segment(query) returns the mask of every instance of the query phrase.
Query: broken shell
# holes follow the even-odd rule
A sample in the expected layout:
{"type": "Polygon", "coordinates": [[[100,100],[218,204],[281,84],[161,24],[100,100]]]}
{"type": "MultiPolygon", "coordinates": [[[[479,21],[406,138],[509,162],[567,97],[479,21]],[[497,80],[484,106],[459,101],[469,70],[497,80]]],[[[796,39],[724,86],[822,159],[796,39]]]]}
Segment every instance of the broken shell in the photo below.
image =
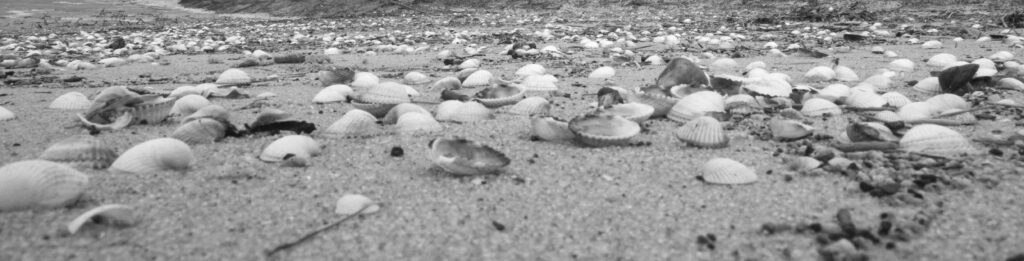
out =
{"type": "Polygon", "coordinates": [[[927,103],[923,102],[914,102],[904,106],[900,108],[897,113],[899,118],[905,121],[914,121],[926,119],[930,118],[935,113],[932,109],[931,105],[927,103]]]}
{"type": "Polygon", "coordinates": [[[230,117],[228,111],[223,107],[219,105],[213,104],[201,108],[195,112],[183,118],[181,122],[187,122],[193,120],[199,119],[206,118],[212,119],[224,122],[228,122],[230,117]]]}
{"type": "Polygon", "coordinates": [[[708,91],[699,91],[686,96],[679,100],[671,109],[666,116],[670,119],[679,122],[684,122],[704,115],[709,112],[725,112],[725,103],[724,98],[716,92],[708,91]]]}
{"type": "Polygon", "coordinates": [[[546,98],[540,97],[529,97],[520,101],[514,105],[509,108],[509,112],[514,114],[523,115],[546,114],[550,112],[551,105],[546,98]]]}
{"type": "Polygon", "coordinates": [[[376,118],[368,112],[356,109],[347,112],[338,120],[336,121],[325,130],[324,133],[330,136],[347,138],[358,137],[367,137],[383,134],[383,127],[376,123],[376,118]]]}
{"type": "MultiPolygon", "coordinates": [[[[86,126],[100,130],[118,130],[126,127],[130,125],[133,121],[134,117],[131,112],[124,112],[110,123],[108,124],[99,124],[91,122],[87,119],[83,113],[76,114],[82,124],[86,126]]],[[[4,112],[0,111],[0,121],[4,120],[2,117],[4,112]]]]}
{"type": "Polygon", "coordinates": [[[640,123],[650,118],[654,111],[653,107],[649,105],[641,103],[629,102],[631,103],[622,103],[609,106],[600,110],[600,113],[604,114],[620,116],[633,121],[640,123]]]}
{"type": "Polygon", "coordinates": [[[188,144],[206,144],[213,143],[222,139],[226,136],[226,132],[228,128],[225,123],[214,119],[206,118],[201,118],[186,122],[177,128],[171,135],[171,137],[182,141],[188,144]]]}
{"type": "Polygon", "coordinates": [[[0,168],[0,212],[15,211],[36,208],[50,208],[67,206],[77,201],[88,185],[89,177],[82,173],[68,166],[62,164],[44,160],[28,160],[8,164],[0,168]]]}
{"type": "Polygon", "coordinates": [[[603,79],[610,78],[614,76],[615,76],[615,69],[611,67],[607,66],[597,68],[588,75],[588,78],[595,79],[603,79]]]}
{"type": "Polygon", "coordinates": [[[59,141],[50,146],[40,154],[39,159],[65,164],[77,168],[106,169],[118,156],[115,150],[109,147],[105,146],[103,142],[93,136],[85,135],[77,135],[59,141]]]}
{"type": "Polygon", "coordinates": [[[678,102],[678,98],[671,97],[660,93],[648,92],[643,92],[630,95],[625,96],[630,102],[643,103],[652,106],[655,110],[651,117],[662,117],[667,115],[678,102]]]}
{"type": "Polygon", "coordinates": [[[511,160],[504,154],[486,145],[459,137],[454,137],[450,138],[435,138],[429,142],[430,151],[429,155],[431,160],[436,165],[448,172],[458,175],[473,175],[493,173],[497,172],[501,170],[511,163],[511,160]]]}
{"type": "Polygon", "coordinates": [[[356,89],[369,89],[375,87],[380,82],[378,77],[374,74],[370,72],[356,72],[353,77],[353,81],[351,82],[350,86],[356,89]]]}
{"type": "Polygon", "coordinates": [[[0,121],[4,121],[14,119],[16,116],[13,112],[1,106],[0,107],[0,121]]]}
{"type": "Polygon", "coordinates": [[[971,145],[969,140],[956,131],[942,126],[931,124],[921,124],[914,127],[907,131],[899,142],[901,148],[908,151],[944,155],[972,154],[977,152],[971,145]]]}
{"type": "Polygon", "coordinates": [[[758,178],[754,170],[737,161],[726,158],[715,158],[706,162],[703,166],[703,180],[708,183],[713,184],[731,185],[746,184],[756,182],[758,178]]]}
{"type": "Polygon", "coordinates": [[[803,138],[812,135],[814,128],[811,126],[807,125],[795,120],[772,119],[769,123],[769,126],[772,132],[773,139],[781,141],[794,140],[803,138]]]}
{"type": "Polygon", "coordinates": [[[897,92],[888,92],[881,95],[882,98],[886,100],[887,105],[898,108],[903,106],[912,102],[910,99],[901,93],[897,92]]]}
{"type": "Polygon", "coordinates": [[[190,164],[194,161],[194,157],[189,145],[177,139],[171,138],[157,138],[139,144],[129,149],[120,155],[111,165],[109,171],[137,174],[149,174],[154,172],[169,171],[184,171],[188,169],[190,164]]]}
{"type": "Polygon", "coordinates": [[[675,136],[681,141],[691,146],[702,148],[721,148],[727,146],[729,139],[718,120],[712,117],[702,116],[688,122],[675,130],[675,136]]]}
{"type": "Polygon", "coordinates": [[[395,124],[401,116],[406,113],[413,112],[417,112],[422,113],[426,115],[431,115],[429,111],[422,107],[411,103],[403,103],[395,106],[384,116],[382,120],[383,124],[395,124]]]}
{"type": "Polygon", "coordinates": [[[461,83],[461,86],[468,87],[473,87],[486,86],[491,83],[492,73],[486,70],[477,70],[464,79],[461,83]]]}
{"type": "Polygon", "coordinates": [[[362,214],[371,214],[380,210],[380,206],[370,199],[362,195],[354,194],[347,194],[337,199],[335,213],[342,215],[352,215],[357,213],[362,214]]]}
{"type": "Polygon", "coordinates": [[[632,138],[640,133],[641,128],[638,123],[619,116],[609,115],[586,115],[579,116],[569,121],[568,126],[570,130],[576,135],[576,140],[586,145],[597,147],[619,145],[628,145],[632,138]]]}
{"type": "Polygon", "coordinates": [[[55,99],[49,104],[48,108],[54,109],[69,110],[83,110],[88,109],[91,105],[91,101],[83,94],[79,92],[69,92],[60,96],[55,99]]]}
{"type": "Polygon", "coordinates": [[[170,113],[175,101],[174,99],[164,98],[157,98],[154,100],[139,104],[132,108],[131,112],[133,116],[133,124],[156,124],[161,123],[166,120],[170,113]]]}
{"type": "Polygon", "coordinates": [[[801,156],[797,157],[787,158],[787,169],[795,171],[803,171],[817,168],[821,166],[822,162],[814,158],[805,156],[801,156]]]}
{"type": "Polygon", "coordinates": [[[246,72],[239,69],[232,68],[228,69],[221,73],[215,83],[225,85],[243,85],[250,84],[252,80],[246,72]]]}
{"type": "Polygon", "coordinates": [[[561,121],[549,116],[535,116],[531,118],[531,126],[532,134],[543,140],[550,141],[572,140],[575,136],[569,128],[568,123],[564,121],[561,121]]]}
{"type": "Polygon", "coordinates": [[[403,83],[410,85],[421,85],[426,84],[431,82],[430,77],[420,72],[416,71],[412,71],[405,74],[403,78],[403,83]]]}
{"type": "Polygon", "coordinates": [[[278,139],[266,146],[259,157],[260,160],[268,162],[279,162],[291,157],[297,157],[310,158],[321,153],[322,147],[318,142],[307,136],[301,135],[288,135],[278,139]]]}
{"type": "Polygon", "coordinates": [[[427,134],[439,132],[443,130],[443,126],[436,120],[427,113],[415,112],[407,112],[398,117],[395,127],[396,132],[400,134],[409,135],[427,134]]]}
{"type": "Polygon", "coordinates": [[[489,119],[492,117],[491,110],[482,104],[474,101],[470,101],[468,102],[462,102],[449,116],[450,120],[458,122],[472,122],[489,119]]]}
{"type": "Polygon", "coordinates": [[[132,208],[126,205],[114,204],[107,204],[89,210],[72,220],[66,227],[68,233],[73,234],[75,233],[88,223],[93,223],[110,225],[118,227],[122,227],[133,226],[139,221],[133,214],[132,208]]]}
{"type": "Polygon", "coordinates": [[[312,100],[313,103],[321,104],[326,103],[340,102],[347,101],[350,96],[354,93],[353,89],[347,85],[339,84],[334,84],[336,85],[331,85],[324,88],[316,94],[312,100]]]}
{"type": "Polygon", "coordinates": [[[552,75],[527,75],[523,80],[520,85],[527,91],[535,91],[539,92],[550,91],[554,91],[558,90],[557,82],[558,82],[557,78],[552,75]]]}
{"type": "Polygon", "coordinates": [[[946,93],[934,96],[924,101],[931,107],[933,112],[940,112],[947,111],[953,109],[965,110],[969,110],[971,106],[969,103],[960,96],[953,94],[946,93]]]}
{"type": "Polygon", "coordinates": [[[176,100],[173,105],[170,112],[171,115],[187,116],[192,114],[201,108],[207,106],[211,104],[209,100],[202,96],[193,94],[191,94],[182,97],[176,100]]]}
{"type": "Polygon", "coordinates": [[[458,78],[449,76],[438,80],[431,84],[428,88],[429,89],[453,90],[461,89],[462,85],[461,81],[458,78]]]}
{"type": "Polygon", "coordinates": [[[843,111],[838,106],[830,101],[820,98],[812,98],[803,102],[803,106],[800,112],[805,115],[810,116],[821,116],[826,114],[834,116],[841,115],[843,111]]]}

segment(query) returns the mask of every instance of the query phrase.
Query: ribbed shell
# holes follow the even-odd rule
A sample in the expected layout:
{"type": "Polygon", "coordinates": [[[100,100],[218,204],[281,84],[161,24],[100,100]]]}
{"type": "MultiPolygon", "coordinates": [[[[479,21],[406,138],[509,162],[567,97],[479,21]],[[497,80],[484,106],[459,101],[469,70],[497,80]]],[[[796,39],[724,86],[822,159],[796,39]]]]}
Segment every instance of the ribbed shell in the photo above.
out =
{"type": "Polygon", "coordinates": [[[756,182],[758,178],[754,170],[739,162],[728,158],[715,158],[708,161],[703,165],[702,172],[704,181],[711,184],[732,185],[746,184],[756,182]]]}
{"type": "Polygon", "coordinates": [[[531,115],[544,115],[549,113],[551,106],[548,100],[542,97],[527,97],[509,108],[509,112],[514,114],[530,116],[531,115]]]}
{"type": "Polygon", "coordinates": [[[943,93],[938,77],[929,77],[924,79],[917,82],[912,88],[915,90],[927,95],[933,95],[943,93]]]}
{"type": "Polygon", "coordinates": [[[133,225],[138,221],[132,213],[132,208],[126,205],[114,204],[106,204],[89,210],[73,219],[67,226],[67,233],[74,234],[85,224],[94,220],[101,220],[105,223],[117,225],[133,225]]]}
{"type": "Polygon", "coordinates": [[[202,108],[211,104],[209,100],[202,96],[194,94],[190,94],[177,99],[174,103],[170,112],[172,115],[187,116],[192,114],[202,108]]]}
{"type": "Polygon", "coordinates": [[[878,75],[873,75],[864,80],[861,84],[868,84],[874,87],[876,91],[881,91],[883,92],[891,90],[894,84],[894,82],[890,75],[884,74],[876,74],[878,75]]]}
{"type": "Polygon", "coordinates": [[[588,78],[595,79],[602,79],[614,77],[616,72],[614,68],[607,66],[603,66],[605,67],[600,67],[591,72],[588,76],[588,78]]]}
{"type": "Polygon", "coordinates": [[[77,168],[105,169],[119,156],[114,149],[107,146],[100,140],[92,136],[86,135],[77,135],[60,140],[49,147],[40,154],[39,159],[62,163],[77,168]]]}
{"type": "Polygon", "coordinates": [[[383,82],[370,89],[359,97],[360,102],[375,104],[395,104],[406,103],[411,101],[405,85],[393,82],[383,82]]]}
{"type": "Polygon", "coordinates": [[[957,109],[949,109],[949,110],[938,112],[937,118],[946,119],[952,120],[960,124],[967,125],[977,123],[978,119],[970,112],[963,112],[963,110],[957,109]],[[942,115],[948,115],[956,113],[955,115],[947,116],[942,115]]]}
{"type": "Polygon", "coordinates": [[[250,77],[246,72],[239,69],[232,68],[228,69],[221,73],[215,83],[217,84],[236,85],[243,85],[251,83],[252,79],[250,77]]]}
{"type": "Polygon", "coordinates": [[[996,85],[996,86],[1000,88],[1013,90],[1024,91],[1024,82],[1014,78],[1003,78],[999,80],[998,81],[996,85]]]}
{"type": "Polygon", "coordinates": [[[471,74],[462,81],[461,86],[470,87],[474,87],[485,86],[489,85],[493,76],[492,73],[486,70],[477,70],[471,74]]]}
{"type": "Polygon", "coordinates": [[[357,110],[351,110],[344,114],[340,119],[336,121],[325,130],[324,129],[325,134],[332,136],[347,138],[356,137],[368,137],[383,134],[383,127],[376,123],[376,118],[368,112],[356,109],[357,110]]]}
{"type": "Polygon", "coordinates": [[[527,75],[523,80],[520,85],[527,91],[536,91],[540,92],[547,91],[553,91],[558,90],[557,82],[558,82],[557,78],[552,75],[527,75]]]}
{"type": "Polygon", "coordinates": [[[531,118],[531,128],[532,134],[543,140],[551,141],[572,140],[576,135],[570,130],[567,122],[558,120],[549,116],[536,116],[531,118]]]}
{"type": "Polygon", "coordinates": [[[945,68],[957,62],[957,57],[951,54],[945,53],[941,53],[933,56],[927,60],[926,64],[929,66],[939,68],[945,68]]]}
{"type": "Polygon", "coordinates": [[[435,118],[439,121],[448,121],[452,120],[452,116],[459,110],[463,103],[462,101],[454,100],[447,100],[440,103],[436,108],[435,118]]]}
{"type": "Polygon", "coordinates": [[[519,68],[515,73],[517,76],[526,77],[532,75],[545,75],[546,71],[545,67],[539,64],[528,64],[519,68]]]}
{"type": "Polygon", "coordinates": [[[88,186],[89,178],[88,176],[68,166],[58,163],[42,160],[28,160],[8,164],[0,168],[0,212],[15,211],[37,208],[50,208],[67,206],[76,202],[88,186]]]}
{"type": "Polygon", "coordinates": [[[421,85],[426,84],[431,82],[430,77],[420,72],[416,71],[412,71],[405,74],[403,78],[403,83],[410,85],[421,85]]]}
{"type": "Polygon", "coordinates": [[[511,160],[503,153],[481,143],[464,139],[459,137],[451,138],[436,138],[429,143],[430,147],[430,151],[429,155],[434,164],[440,167],[446,171],[458,175],[475,175],[493,173],[500,171],[510,164],[511,160]]]}
{"type": "Polygon", "coordinates": [[[833,116],[837,116],[842,114],[842,109],[830,101],[820,98],[812,98],[803,102],[803,106],[800,112],[807,116],[813,116],[815,117],[824,115],[829,114],[833,116]]]}
{"type": "Polygon", "coordinates": [[[684,122],[702,116],[708,112],[725,112],[725,103],[724,98],[716,92],[708,91],[700,91],[686,96],[679,100],[671,109],[667,115],[669,119],[679,122],[684,122]]]}
{"type": "Polygon", "coordinates": [[[887,102],[882,96],[870,91],[854,90],[850,96],[845,100],[846,105],[856,108],[879,108],[884,106],[887,102]]]}
{"type": "Polygon", "coordinates": [[[607,115],[586,115],[579,116],[569,121],[568,126],[570,130],[576,135],[576,140],[586,145],[591,146],[598,147],[620,145],[628,145],[632,138],[639,134],[641,129],[638,123],[619,116],[607,115]]]}
{"type": "Polygon", "coordinates": [[[177,139],[171,138],[157,138],[139,144],[122,153],[111,165],[109,170],[115,172],[120,172],[138,174],[143,174],[166,171],[184,171],[188,169],[190,164],[194,161],[194,157],[189,145],[177,139]]]}
{"type": "Polygon", "coordinates": [[[395,124],[401,116],[406,113],[413,112],[419,112],[429,116],[431,113],[423,107],[410,103],[403,103],[397,105],[390,110],[388,112],[382,119],[384,124],[395,124]]]}
{"type": "Polygon", "coordinates": [[[913,102],[907,97],[901,93],[897,92],[888,92],[881,95],[885,100],[888,106],[894,107],[898,108],[910,103],[913,102]]]}
{"type": "Polygon", "coordinates": [[[134,107],[131,112],[134,118],[133,123],[136,124],[158,124],[166,120],[170,113],[175,101],[174,99],[159,98],[153,101],[140,104],[134,107]]]}
{"type": "Polygon", "coordinates": [[[352,82],[354,78],[354,72],[346,69],[340,70],[322,70],[317,73],[318,78],[321,83],[321,86],[327,86],[339,84],[348,84],[352,82]]]}
{"type": "Polygon", "coordinates": [[[890,111],[878,111],[874,116],[874,118],[880,121],[885,122],[898,122],[903,120],[896,112],[890,111]]]}
{"type": "Polygon", "coordinates": [[[901,148],[907,151],[927,153],[931,154],[948,155],[971,154],[978,152],[971,145],[970,141],[956,131],[942,126],[931,124],[922,124],[914,127],[907,131],[899,142],[901,148]]]}
{"type": "Polygon", "coordinates": [[[284,160],[289,155],[296,157],[307,158],[321,154],[321,146],[319,143],[308,136],[300,135],[288,135],[278,139],[266,146],[259,157],[259,159],[268,162],[279,162],[284,160]]]}
{"type": "Polygon", "coordinates": [[[358,90],[362,90],[369,89],[375,86],[380,82],[379,78],[374,74],[370,72],[356,72],[354,75],[353,80],[350,86],[358,90]]]}
{"type": "Polygon", "coordinates": [[[845,82],[851,82],[858,81],[859,77],[855,71],[848,67],[844,66],[837,66],[834,68],[835,74],[836,72],[835,80],[845,82]]]}
{"type": "Polygon", "coordinates": [[[951,109],[969,110],[971,106],[968,102],[958,95],[952,94],[940,94],[932,97],[924,101],[931,107],[933,112],[938,112],[947,111],[951,109]]]}
{"type": "Polygon", "coordinates": [[[54,109],[67,110],[83,110],[88,109],[91,105],[91,101],[83,94],[79,92],[69,92],[60,96],[55,99],[49,104],[48,108],[54,109]]]}
{"type": "Polygon", "coordinates": [[[931,105],[924,102],[914,102],[904,106],[899,109],[897,113],[900,118],[905,121],[914,121],[930,118],[936,113],[932,110],[931,105]]]}
{"type": "Polygon", "coordinates": [[[443,126],[428,113],[418,112],[408,112],[401,115],[398,119],[395,125],[395,129],[398,134],[409,135],[427,134],[439,132],[443,130],[443,126]]]}
{"type": "Polygon", "coordinates": [[[718,120],[712,117],[702,116],[688,122],[675,130],[675,136],[681,141],[691,146],[703,148],[721,148],[727,146],[729,139],[718,120]]]}
{"type": "Polygon", "coordinates": [[[347,85],[339,84],[334,84],[336,85],[331,85],[324,88],[316,94],[312,100],[313,103],[319,103],[317,104],[340,102],[346,101],[350,95],[354,93],[353,89],[347,85]]]}
{"type": "Polygon", "coordinates": [[[615,104],[601,110],[601,113],[606,114],[620,116],[636,122],[641,123],[649,119],[655,109],[649,105],[641,103],[630,102],[628,103],[615,104]]]}
{"type": "Polygon", "coordinates": [[[461,69],[476,68],[479,68],[482,62],[478,59],[468,59],[464,61],[459,65],[460,70],[461,69]]]}
{"type": "Polygon", "coordinates": [[[225,123],[211,118],[201,118],[186,122],[179,126],[171,135],[171,137],[182,141],[188,144],[206,144],[213,143],[222,139],[226,136],[227,127],[225,123]]]}
{"type": "Polygon", "coordinates": [[[908,59],[897,59],[889,63],[888,68],[890,70],[900,72],[913,72],[915,68],[914,62],[908,59]]]}
{"type": "Polygon", "coordinates": [[[834,102],[839,99],[845,99],[851,95],[851,91],[849,86],[842,84],[831,84],[822,89],[818,92],[818,96],[827,100],[834,102]]]}
{"type": "Polygon", "coordinates": [[[450,76],[438,80],[433,83],[429,86],[429,89],[450,90],[454,90],[461,89],[462,85],[461,81],[455,77],[450,76]]]}
{"type": "Polygon", "coordinates": [[[342,215],[352,215],[357,213],[362,214],[371,214],[380,210],[380,206],[367,197],[362,195],[352,194],[346,194],[338,199],[336,203],[335,213],[342,215]]]}
{"type": "Polygon", "coordinates": [[[824,66],[819,66],[811,69],[806,73],[804,75],[804,80],[810,82],[817,82],[830,81],[836,78],[837,74],[832,68],[824,66]]]}
{"type": "Polygon", "coordinates": [[[454,110],[450,116],[450,120],[458,122],[472,122],[489,119],[493,116],[491,110],[482,104],[477,102],[470,101],[468,102],[464,102],[455,110],[454,110]]]}
{"type": "Polygon", "coordinates": [[[634,102],[646,104],[652,106],[655,110],[651,117],[662,117],[667,115],[678,102],[679,98],[670,97],[665,95],[654,93],[638,93],[631,95],[627,95],[626,97],[630,102],[634,102]]]}
{"type": "Polygon", "coordinates": [[[230,118],[229,113],[225,108],[219,105],[213,104],[201,108],[195,112],[183,118],[181,122],[185,122],[197,119],[206,118],[213,119],[225,122],[228,122],[230,118]]]}
{"type": "Polygon", "coordinates": [[[755,93],[771,97],[788,97],[792,92],[792,86],[789,82],[789,76],[781,73],[773,73],[759,77],[751,77],[743,83],[742,88],[755,93]]]}
{"type": "Polygon", "coordinates": [[[773,139],[778,140],[791,140],[798,139],[809,136],[813,133],[814,128],[795,120],[771,119],[769,123],[769,126],[772,132],[773,139]]]}

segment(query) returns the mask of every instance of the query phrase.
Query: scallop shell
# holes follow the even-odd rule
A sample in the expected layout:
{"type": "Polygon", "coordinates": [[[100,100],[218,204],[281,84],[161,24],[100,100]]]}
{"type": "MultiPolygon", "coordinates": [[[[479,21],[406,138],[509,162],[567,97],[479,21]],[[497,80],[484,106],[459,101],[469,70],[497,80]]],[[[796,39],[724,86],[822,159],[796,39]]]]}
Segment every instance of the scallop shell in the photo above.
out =
{"type": "Polygon", "coordinates": [[[170,92],[169,97],[175,97],[179,98],[191,94],[207,96],[205,94],[194,86],[181,86],[176,88],[170,92]]]}
{"type": "Polygon", "coordinates": [[[888,68],[889,70],[899,72],[913,72],[915,68],[914,62],[908,59],[897,59],[889,63],[888,68]]]}
{"type": "Polygon", "coordinates": [[[239,69],[232,68],[228,69],[221,73],[215,83],[225,85],[242,85],[249,84],[253,81],[246,72],[239,69]]]}
{"type": "Polygon", "coordinates": [[[69,92],[60,96],[55,99],[49,104],[48,108],[54,109],[69,110],[83,110],[88,109],[91,105],[91,101],[83,94],[79,92],[69,92]]]}
{"type": "Polygon", "coordinates": [[[755,170],[737,161],[726,158],[715,158],[706,162],[703,166],[702,172],[704,181],[711,184],[732,185],[746,184],[756,182],[758,178],[755,172],[755,170]]]}
{"type": "Polygon", "coordinates": [[[888,92],[881,95],[886,101],[887,105],[898,108],[910,103],[913,102],[907,97],[901,93],[897,92],[888,92]]]}
{"type": "Polygon", "coordinates": [[[821,116],[827,114],[834,116],[842,115],[842,110],[835,104],[830,101],[824,99],[818,98],[812,98],[803,102],[803,106],[800,112],[805,115],[814,117],[821,116]]]}
{"type": "Polygon", "coordinates": [[[729,139],[718,120],[712,117],[702,116],[688,122],[675,130],[675,136],[681,141],[691,146],[702,148],[721,148],[727,146],[729,139]]]}
{"type": "Polygon", "coordinates": [[[526,77],[532,75],[545,75],[546,71],[545,67],[539,64],[528,64],[519,68],[515,73],[517,76],[526,77]]]}
{"type": "Polygon", "coordinates": [[[8,164],[0,168],[0,212],[15,211],[36,208],[50,208],[67,206],[76,202],[88,186],[89,177],[82,173],[68,166],[62,164],[44,160],[28,160],[8,164]]]}
{"type": "Polygon", "coordinates": [[[941,53],[933,56],[926,61],[926,65],[933,67],[940,68],[945,68],[956,63],[958,60],[956,56],[951,54],[945,53],[941,53]]]}
{"type": "Polygon", "coordinates": [[[383,127],[376,123],[376,118],[368,112],[356,109],[357,110],[351,110],[344,114],[340,119],[336,121],[323,132],[331,136],[348,138],[355,137],[367,137],[383,134],[383,127]]]}
{"type": "Polygon", "coordinates": [[[834,102],[840,99],[844,99],[850,96],[852,91],[850,87],[846,85],[842,84],[831,84],[818,91],[818,97],[834,102]]]}
{"type": "Polygon", "coordinates": [[[479,68],[482,62],[478,59],[468,59],[464,61],[457,67],[461,69],[475,68],[479,68]]]}
{"type": "Polygon", "coordinates": [[[443,126],[436,120],[427,113],[415,112],[407,112],[398,117],[398,119],[395,125],[395,129],[397,133],[407,135],[413,135],[435,133],[443,130],[443,126]]]}
{"type": "Polygon", "coordinates": [[[938,112],[947,111],[951,109],[969,110],[971,106],[968,102],[958,95],[952,94],[941,94],[937,95],[925,100],[925,103],[929,104],[933,112],[938,112]]]}
{"type": "Polygon", "coordinates": [[[938,77],[929,77],[924,79],[917,82],[912,88],[917,91],[921,92],[927,95],[932,95],[939,94],[943,92],[938,77]]]}
{"type": "Polygon", "coordinates": [[[458,78],[449,76],[438,80],[431,84],[427,89],[431,89],[452,90],[461,89],[462,85],[461,81],[458,78]]]}
{"type": "Polygon", "coordinates": [[[455,109],[450,116],[450,120],[458,122],[472,122],[489,119],[493,116],[491,110],[482,104],[477,102],[469,101],[471,102],[464,102],[455,109]]]}
{"type": "Polygon", "coordinates": [[[558,81],[556,77],[552,75],[527,75],[523,80],[520,85],[527,91],[536,91],[540,92],[549,91],[554,91],[558,90],[557,81],[558,81]]]}
{"type": "Polygon", "coordinates": [[[383,117],[382,122],[385,124],[395,124],[401,116],[406,113],[413,112],[418,112],[422,113],[426,115],[431,115],[429,111],[420,106],[410,103],[403,103],[395,106],[383,117]]]}
{"type": "Polygon", "coordinates": [[[597,68],[588,75],[588,78],[595,79],[604,79],[614,77],[616,72],[614,68],[607,66],[597,68]]]}
{"type": "Polygon", "coordinates": [[[353,194],[346,194],[338,199],[336,203],[335,213],[342,215],[352,215],[357,213],[362,214],[371,214],[379,211],[380,207],[379,205],[363,195],[353,194]]]}
{"type": "Polygon", "coordinates": [[[70,222],[68,223],[66,232],[73,235],[85,225],[90,222],[102,223],[115,226],[122,227],[135,225],[139,221],[138,218],[133,215],[133,209],[127,205],[115,204],[108,204],[93,208],[78,216],[70,222]]]}
{"type": "Polygon", "coordinates": [[[0,107],[0,121],[13,120],[16,116],[13,112],[1,106],[0,107]]]}
{"type": "Polygon", "coordinates": [[[623,117],[629,120],[635,121],[639,123],[648,120],[654,111],[653,107],[649,105],[641,103],[630,102],[630,103],[615,104],[599,110],[603,114],[614,115],[623,117]]]}
{"type": "Polygon", "coordinates": [[[186,122],[177,128],[171,135],[171,137],[182,141],[188,144],[206,144],[213,143],[222,139],[226,136],[226,132],[229,127],[224,123],[215,119],[205,118],[201,118],[186,122]]]}
{"type": "Polygon", "coordinates": [[[279,138],[265,147],[259,157],[260,160],[268,162],[280,162],[292,157],[309,158],[320,154],[322,147],[318,142],[307,136],[301,135],[290,135],[279,138]]]}
{"type": "Polygon", "coordinates": [[[350,86],[356,89],[368,89],[372,88],[377,85],[380,81],[378,77],[374,74],[370,72],[356,72],[353,77],[353,81],[351,82],[350,86]]]}
{"type": "Polygon", "coordinates": [[[158,98],[155,100],[136,105],[131,112],[133,116],[133,124],[157,124],[165,121],[170,114],[172,107],[174,106],[175,100],[166,98],[158,98]]]}
{"type": "Polygon", "coordinates": [[[558,120],[549,116],[535,116],[531,118],[531,128],[532,134],[543,140],[550,141],[570,140],[577,136],[569,129],[568,122],[558,120]]]}
{"type": "Polygon", "coordinates": [[[882,96],[870,91],[858,90],[854,90],[850,96],[845,100],[846,105],[856,108],[879,108],[884,106],[887,102],[882,96]]]}
{"type": "Polygon", "coordinates": [[[430,151],[429,156],[431,160],[436,165],[448,172],[458,175],[475,175],[493,173],[499,172],[511,163],[511,160],[503,153],[483,144],[458,137],[450,138],[435,138],[429,142],[430,151]]]}
{"type": "Polygon", "coordinates": [[[576,140],[586,145],[597,147],[620,145],[628,145],[631,140],[634,136],[638,135],[641,129],[638,123],[619,116],[609,115],[584,115],[572,119],[568,124],[569,129],[576,135],[576,140]]]}
{"type": "Polygon", "coordinates": [[[109,171],[138,174],[147,174],[155,172],[168,171],[186,171],[194,160],[194,157],[189,145],[177,139],[171,138],[157,138],[139,144],[129,149],[120,155],[111,165],[109,171]]]}
{"type": "Polygon", "coordinates": [[[211,104],[209,100],[202,96],[193,94],[190,94],[177,99],[171,109],[170,114],[173,115],[185,116],[190,115],[197,111],[201,108],[207,106],[211,104]]]}
{"type": "Polygon", "coordinates": [[[509,112],[514,114],[521,115],[544,115],[550,113],[551,106],[548,100],[542,97],[527,97],[509,108],[509,112]]]}
{"type": "Polygon", "coordinates": [[[931,124],[921,124],[914,127],[907,131],[899,142],[901,148],[907,151],[933,154],[946,155],[973,154],[977,152],[971,145],[970,141],[956,131],[942,126],[931,124]]]}
{"type": "Polygon", "coordinates": [[[711,112],[725,112],[725,105],[724,98],[716,92],[708,91],[699,91],[686,96],[679,100],[671,109],[668,113],[667,117],[672,120],[679,122],[684,122],[702,116],[706,113],[711,112]]]}
{"type": "Polygon", "coordinates": [[[77,135],[60,140],[49,147],[40,154],[39,159],[62,163],[77,168],[106,169],[118,156],[115,150],[107,146],[101,141],[93,136],[83,135],[77,135]]]}
{"type": "Polygon", "coordinates": [[[410,102],[411,100],[407,91],[406,85],[394,82],[383,82],[370,89],[359,97],[360,102],[375,104],[397,104],[410,102]]]}
{"type": "Polygon", "coordinates": [[[426,84],[431,82],[430,77],[420,72],[416,71],[412,71],[405,74],[403,78],[403,83],[410,85],[421,85],[426,84]]]}
{"type": "Polygon", "coordinates": [[[807,125],[795,120],[772,119],[769,123],[769,126],[772,132],[773,139],[781,141],[800,139],[812,135],[814,128],[811,126],[807,125]]]}
{"type": "Polygon", "coordinates": [[[312,100],[313,103],[322,104],[327,103],[342,102],[347,100],[355,92],[352,88],[346,85],[340,84],[334,84],[326,87],[316,94],[312,100]]]}
{"type": "Polygon", "coordinates": [[[468,87],[473,87],[486,86],[491,83],[491,78],[493,77],[492,73],[486,70],[477,70],[471,74],[462,81],[461,86],[468,87]]]}
{"type": "Polygon", "coordinates": [[[229,113],[225,108],[219,105],[213,104],[201,108],[195,112],[183,118],[181,122],[187,122],[192,120],[201,119],[205,118],[212,119],[224,122],[228,122],[230,118],[229,113]]]}

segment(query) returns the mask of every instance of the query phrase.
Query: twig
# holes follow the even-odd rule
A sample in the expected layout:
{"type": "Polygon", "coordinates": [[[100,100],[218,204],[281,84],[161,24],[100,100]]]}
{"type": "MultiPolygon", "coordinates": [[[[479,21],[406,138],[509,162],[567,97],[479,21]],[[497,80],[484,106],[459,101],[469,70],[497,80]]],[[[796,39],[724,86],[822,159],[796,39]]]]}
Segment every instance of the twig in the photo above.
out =
{"type": "Polygon", "coordinates": [[[265,252],[265,257],[270,258],[275,254],[282,251],[290,249],[313,238],[315,236],[325,231],[333,228],[338,226],[344,222],[348,220],[361,214],[365,210],[373,204],[369,204],[364,206],[354,213],[347,216],[335,222],[321,227],[313,231],[308,233],[296,240],[279,245],[265,252]]]}

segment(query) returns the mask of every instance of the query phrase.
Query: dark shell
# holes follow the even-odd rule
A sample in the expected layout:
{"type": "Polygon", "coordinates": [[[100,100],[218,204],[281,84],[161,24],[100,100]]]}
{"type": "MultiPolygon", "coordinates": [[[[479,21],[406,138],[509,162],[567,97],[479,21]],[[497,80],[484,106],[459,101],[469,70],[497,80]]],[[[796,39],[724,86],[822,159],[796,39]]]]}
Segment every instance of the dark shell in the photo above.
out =
{"type": "Polygon", "coordinates": [[[973,87],[969,83],[980,67],[978,64],[968,64],[949,68],[940,72],[938,76],[941,89],[946,93],[950,93],[958,95],[962,95],[972,91],[973,87]]]}

